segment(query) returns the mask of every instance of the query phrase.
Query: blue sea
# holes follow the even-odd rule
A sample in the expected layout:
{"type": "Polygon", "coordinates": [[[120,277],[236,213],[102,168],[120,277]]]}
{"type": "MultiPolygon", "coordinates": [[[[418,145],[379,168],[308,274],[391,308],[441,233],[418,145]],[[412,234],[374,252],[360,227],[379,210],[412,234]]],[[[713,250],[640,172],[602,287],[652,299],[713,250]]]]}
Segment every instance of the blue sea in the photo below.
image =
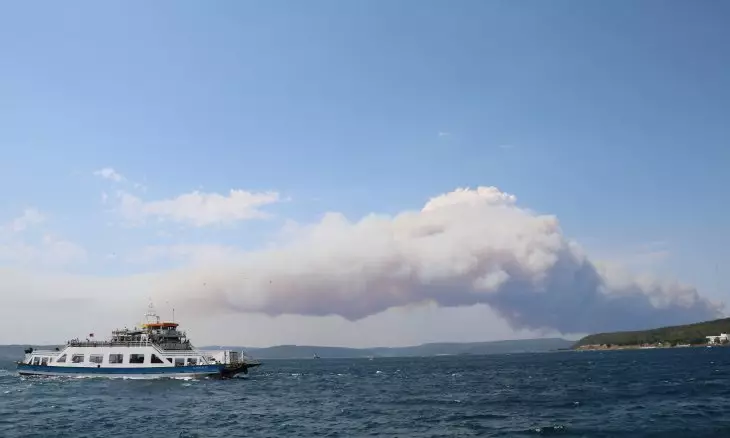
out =
{"type": "Polygon", "coordinates": [[[270,360],[243,378],[228,380],[163,380],[153,381],[59,378],[22,378],[14,374],[13,363],[0,363],[0,437],[253,437],[316,436],[339,437],[378,436],[411,437],[469,436],[504,437],[567,436],[576,437],[730,437],[730,348],[686,348],[661,350],[585,352],[423,358],[270,360]]]}

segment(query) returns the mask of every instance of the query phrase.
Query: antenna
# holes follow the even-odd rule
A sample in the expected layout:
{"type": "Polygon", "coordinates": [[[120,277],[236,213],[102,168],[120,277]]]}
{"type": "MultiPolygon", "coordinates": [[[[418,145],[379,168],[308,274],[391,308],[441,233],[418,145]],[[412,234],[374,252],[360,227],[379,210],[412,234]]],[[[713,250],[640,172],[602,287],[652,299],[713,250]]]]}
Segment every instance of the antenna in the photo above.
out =
{"type": "MultiPolygon", "coordinates": [[[[171,306],[172,314],[172,322],[175,322],[175,310],[174,306],[175,305],[171,306]]],[[[166,300],[165,302],[169,307],[170,305],[170,304],[169,300],[166,300]]]]}
{"type": "Polygon", "coordinates": [[[148,306],[148,310],[145,314],[145,322],[147,323],[151,322],[150,317],[154,318],[154,322],[158,323],[160,322],[160,318],[158,314],[156,312],[151,297],[150,297],[148,306]]]}

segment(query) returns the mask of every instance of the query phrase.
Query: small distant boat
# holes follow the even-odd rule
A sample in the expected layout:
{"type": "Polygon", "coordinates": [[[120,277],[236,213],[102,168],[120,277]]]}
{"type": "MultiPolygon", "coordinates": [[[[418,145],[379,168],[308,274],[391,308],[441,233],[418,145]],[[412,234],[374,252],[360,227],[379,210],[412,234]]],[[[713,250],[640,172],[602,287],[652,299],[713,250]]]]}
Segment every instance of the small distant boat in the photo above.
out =
{"type": "Polygon", "coordinates": [[[320,359],[320,356],[316,353],[314,353],[313,358],[314,359],[320,359]]]}
{"type": "Polygon", "coordinates": [[[172,322],[162,322],[150,302],[145,322],[141,328],[114,330],[110,339],[105,341],[81,340],[76,339],[68,341],[65,347],[52,350],[35,350],[31,348],[26,349],[24,360],[17,362],[17,371],[21,375],[104,377],[115,377],[145,379],[180,377],[219,377],[228,378],[240,373],[247,374],[249,368],[257,367],[261,363],[247,357],[241,352],[228,350],[202,351],[192,346],[185,333],[178,329],[179,324],[172,322]]]}

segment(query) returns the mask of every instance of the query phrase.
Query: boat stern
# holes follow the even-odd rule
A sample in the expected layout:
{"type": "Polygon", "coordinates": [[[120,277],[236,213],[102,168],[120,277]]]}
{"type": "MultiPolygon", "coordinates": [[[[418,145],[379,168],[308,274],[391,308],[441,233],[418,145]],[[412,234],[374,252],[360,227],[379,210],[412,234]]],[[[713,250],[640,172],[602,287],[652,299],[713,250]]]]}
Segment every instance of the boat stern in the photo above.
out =
{"type": "Polygon", "coordinates": [[[239,374],[248,374],[249,369],[257,367],[261,365],[261,362],[244,354],[246,353],[230,350],[214,350],[205,353],[209,361],[220,365],[220,373],[222,378],[229,378],[239,374]]]}
{"type": "Polygon", "coordinates": [[[237,363],[226,364],[220,369],[221,377],[226,378],[231,378],[239,374],[248,374],[248,369],[260,366],[262,364],[259,362],[239,362],[237,363]]]}

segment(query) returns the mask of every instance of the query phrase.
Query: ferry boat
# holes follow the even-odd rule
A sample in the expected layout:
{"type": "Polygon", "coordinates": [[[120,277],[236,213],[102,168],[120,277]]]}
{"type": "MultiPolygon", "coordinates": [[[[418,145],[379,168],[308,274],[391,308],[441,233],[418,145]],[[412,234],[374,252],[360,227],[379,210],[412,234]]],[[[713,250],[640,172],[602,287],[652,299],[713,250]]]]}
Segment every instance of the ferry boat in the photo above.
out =
{"type": "Polygon", "coordinates": [[[260,365],[261,363],[248,357],[242,352],[227,350],[201,351],[195,348],[187,338],[186,333],[179,330],[179,323],[161,321],[151,302],[141,328],[114,330],[109,340],[99,341],[74,339],[67,342],[65,347],[52,350],[42,350],[26,349],[24,359],[16,364],[19,375],[134,378],[141,379],[168,378],[191,378],[212,377],[229,378],[241,373],[247,374],[249,369],[260,365]]]}

